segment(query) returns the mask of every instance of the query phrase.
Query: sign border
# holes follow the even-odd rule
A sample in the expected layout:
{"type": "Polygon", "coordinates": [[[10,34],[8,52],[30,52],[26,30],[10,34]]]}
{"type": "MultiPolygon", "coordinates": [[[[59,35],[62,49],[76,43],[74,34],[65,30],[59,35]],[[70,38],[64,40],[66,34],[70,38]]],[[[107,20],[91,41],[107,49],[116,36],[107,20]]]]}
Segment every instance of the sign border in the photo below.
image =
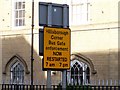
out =
{"type": "Polygon", "coordinates": [[[71,29],[67,27],[67,28],[56,27],[44,26],[43,31],[43,52],[42,65],[42,70],[45,71],[50,70],[54,71],[58,71],[69,70],[70,68],[70,61],[69,63],[69,67],[67,68],[45,68],[44,65],[44,30],[46,27],[49,28],[53,28],[66,29],[70,30],[70,37],[68,38],[70,38],[69,42],[70,40],[69,44],[70,42],[69,46],[70,45],[69,47],[70,51],[69,49],[70,54],[69,58],[71,62],[70,55],[71,57],[71,29]]]}

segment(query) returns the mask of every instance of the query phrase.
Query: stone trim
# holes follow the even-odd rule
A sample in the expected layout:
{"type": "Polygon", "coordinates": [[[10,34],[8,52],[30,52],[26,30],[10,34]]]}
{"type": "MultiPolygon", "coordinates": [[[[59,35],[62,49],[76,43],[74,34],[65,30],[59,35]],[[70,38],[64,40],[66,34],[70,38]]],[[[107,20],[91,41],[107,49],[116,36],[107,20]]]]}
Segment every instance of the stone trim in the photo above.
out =
{"type": "Polygon", "coordinates": [[[76,59],[77,60],[78,60],[88,65],[91,70],[90,70],[92,74],[97,74],[97,72],[94,68],[94,66],[91,59],[90,59],[79,53],[74,53],[76,54],[72,54],[71,57],[71,61],[76,59]]]}
{"type": "Polygon", "coordinates": [[[7,72],[8,67],[12,64],[18,61],[24,65],[25,69],[25,73],[28,74],[31,72],[28,70],[28,67],[24,59],[22,58],[17,54],[13,56],[7,63],[4,68],[3,74],[6,74],[7,72]],[[17,60],[14,59],[17,58],[17,60]]]}

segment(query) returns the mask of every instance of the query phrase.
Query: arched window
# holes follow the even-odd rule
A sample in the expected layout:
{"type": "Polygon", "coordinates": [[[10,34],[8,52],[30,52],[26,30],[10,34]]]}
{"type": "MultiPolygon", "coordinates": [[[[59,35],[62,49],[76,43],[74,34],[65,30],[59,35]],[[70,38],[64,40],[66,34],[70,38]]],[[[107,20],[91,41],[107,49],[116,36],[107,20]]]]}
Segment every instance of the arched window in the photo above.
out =
{"type": "Polygon", "coordinates": [[[68,84],[77,85],[84,85],[89,83],[90,79],[90,70],[87,64],[84,63],[77,60],[73,60],[72,62],[71,60],[71,65],[70,72],[69,70],[67,77],[68,75],[69,80],[68,78],[68,84]]]}
{"type": "Polygon", "coordinates": [[[24,81],[24,68],[21,63],[19,63],[18,61],[12,65],[10,69],[11,74],[10,72],[11,76],[11,83],[15,83],[20,84],[21,82],[21,85],[24,81]]]}
{"type": "Polygon", "coordinates": [[[8,82],[12,83],[15,83],[20,84],[24,83],[25,79],[24,81],[26,74],[29,74],[30,72],[28,69],[28,68],[27,64],[23,58],[16,54],[17,55],[15,55],[12,57],[11,58],[6,64],[4,68],[3,73],[4,74],[6,78],[4,79],[4,83],[10,83],[8,82]],[[10,75],[9,77],[7,76],[10,75]]]}

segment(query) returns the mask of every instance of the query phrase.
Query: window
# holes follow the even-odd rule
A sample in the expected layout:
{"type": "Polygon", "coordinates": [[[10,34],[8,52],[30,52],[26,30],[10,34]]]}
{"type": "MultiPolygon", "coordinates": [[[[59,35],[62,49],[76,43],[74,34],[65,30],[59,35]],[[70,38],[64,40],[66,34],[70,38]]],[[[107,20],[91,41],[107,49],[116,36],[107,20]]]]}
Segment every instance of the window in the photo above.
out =
{"type": "Polygon", "coordinates": [[[88,65],[82,62],[77,61],[79,60],[73,60],[75,61],[71,61],[71,67],[69,72],[68,70],[68,76],[67,74],[68,78],[68,84],[77,85],[84,85],[89,83],[90,81],[90,70],[88,66],[86,66],[88,65]]]}
{"type": "Polygon", "coordinates": [[[88,23],[89,19],[89,4],[90,4],[88,0],[72,0],[71,5],[71,12],[72,14],[71,19],[72,25],[77,25],[84,24],[88,23]]]}
{"type": "Polygon", "coordinates": [[[14,25],[17,26],[24,26],[25,24],[25,2],[21,0],[21,1],[16,0],[18,1],[14,2],[15,3],[14,10],[14,25]]]}
{"type": "Polygon", "coordinates": [[[11,74],[11,83],[13,83],[16,84],[14,83],[21,84],[24,82],[24,69],[22,65],[18,62],[16,62],[16,63],[12,65],[10,70],[11,74]]]}

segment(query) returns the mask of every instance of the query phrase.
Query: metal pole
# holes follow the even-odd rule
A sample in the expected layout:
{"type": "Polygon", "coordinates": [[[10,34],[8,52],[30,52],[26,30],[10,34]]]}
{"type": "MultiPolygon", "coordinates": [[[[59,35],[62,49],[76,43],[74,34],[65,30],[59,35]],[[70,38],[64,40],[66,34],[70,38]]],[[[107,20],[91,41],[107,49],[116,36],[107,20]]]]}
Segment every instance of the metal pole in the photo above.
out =
{"type": "MultiPolygon", "coordinates": [[[[48,26],[51,26],[52,24],[52,4],[50,2],[48,5],[48,26]]],[[[47,70],[47,89],[50,90],[51,88],[51,70],[47,70]]]]}
{"type": "MultiPolygon", "coordinates": [[[[68,24],[67,20],[67,16],[68,18],[67,13],[67,7],[66,3],[63,7],[63,27],[66,28],[67,28],[67,24],[68,26],[67,22],[68,24]]],[[[66,86],[67,80],[66,75],[67,77],[67,70],[63,70],[62,73],[62,90],[66,90],[66,86]]]]}
{"type": "Polygon", "coordinates": [[[47,70],[47,90],[50,90],[51,88],[51,70],[47,70]]]}
{"type": "MultiPolygon", "coordinates": [[[[34,0],[32,0],[32,23],[31,36],[31,88],[33,85],[33,60],[34,62],[33,53],[33,49],[34,37],[33,31],[34,29],[34,0]]],[[[32,90],[32,88],[30,89],[32,90]]]]}
{"type": "Polygon", "coordinates": [[[66,88],[66,70],[63,70],[62,73],[62,90],[65,90],[66,88]]]}

